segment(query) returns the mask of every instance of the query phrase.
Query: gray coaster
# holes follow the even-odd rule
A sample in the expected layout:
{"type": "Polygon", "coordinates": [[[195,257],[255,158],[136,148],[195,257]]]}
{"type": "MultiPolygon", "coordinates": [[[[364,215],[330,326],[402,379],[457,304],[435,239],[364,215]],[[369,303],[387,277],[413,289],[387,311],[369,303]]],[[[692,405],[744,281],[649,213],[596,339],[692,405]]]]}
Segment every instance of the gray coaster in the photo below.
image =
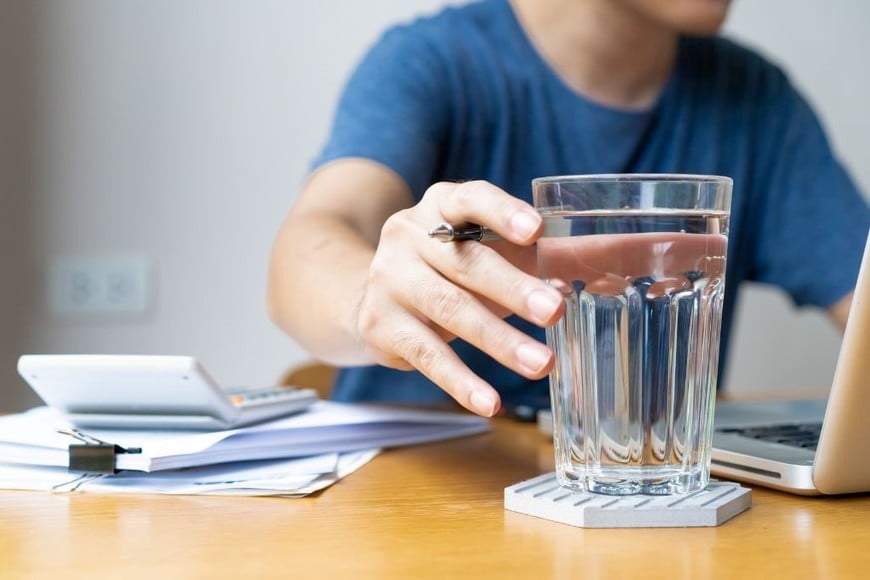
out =
{"type": "Polygon", "coordinates": [[[505,488],[505,509],[579,527],[592,528],[671,527],[716,527],[751,507],[751,490],[734,483],[713,481],[705,489],[685,495],[657,496],[636,495],[628,496],[612,496],[570,490],[560,486],[553,472],[505,488]]]}

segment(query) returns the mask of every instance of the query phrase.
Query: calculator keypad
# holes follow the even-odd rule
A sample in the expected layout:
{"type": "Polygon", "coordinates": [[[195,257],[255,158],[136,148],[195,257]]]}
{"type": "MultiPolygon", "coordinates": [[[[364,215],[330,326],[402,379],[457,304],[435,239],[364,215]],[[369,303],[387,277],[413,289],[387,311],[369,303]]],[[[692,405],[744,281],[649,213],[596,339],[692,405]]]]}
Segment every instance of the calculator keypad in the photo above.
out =
{"type": "Polygon", "coordinates": [[[248,407],[266,404],[271,404],[277,401],[296,399],[307,395],[300,390],[289,387],[276,387],[257,388],[233,391],[228,394],[230,400],[235,406],[242,407],[248,407]]]}

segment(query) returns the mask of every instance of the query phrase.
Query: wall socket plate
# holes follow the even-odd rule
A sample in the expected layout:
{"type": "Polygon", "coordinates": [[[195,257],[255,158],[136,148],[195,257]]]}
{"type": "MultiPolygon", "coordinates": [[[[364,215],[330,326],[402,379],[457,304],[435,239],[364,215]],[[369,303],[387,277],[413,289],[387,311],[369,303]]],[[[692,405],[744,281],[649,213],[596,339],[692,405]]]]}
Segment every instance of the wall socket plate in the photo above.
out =
{"type": "Polygon", "coordinates": [[[147,256],[140,254],[123,255],[60,256],[52,260],[49,268],[47,294],[51,314],[64,317],[117,316],[145,316],[150,308],[152,288],[152,263],[147,256]]]}

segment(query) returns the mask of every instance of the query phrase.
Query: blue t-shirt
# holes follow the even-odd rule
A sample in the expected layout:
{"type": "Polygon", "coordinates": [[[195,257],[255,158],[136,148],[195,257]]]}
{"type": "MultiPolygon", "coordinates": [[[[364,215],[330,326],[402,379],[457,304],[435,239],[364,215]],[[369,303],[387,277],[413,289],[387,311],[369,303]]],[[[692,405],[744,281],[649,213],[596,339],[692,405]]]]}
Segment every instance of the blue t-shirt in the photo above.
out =
{"type": "MultiPolygon", "coordinates": [[[[726,292],[723,317],[721,370],[741,281],[755,281],[783,288],[797,305],[830,306],[853,289],[870,220],[866,202],[833,154],[817,118],[780,69],[749,50],[723,38],[682,38],[675,68],[656,104],[645,111],[625,111],[595,103],[567,87],[533,48],[506,0],[484,0],[390,29],[365,56],[348,83],[339,104],[331,134],[314,167],[345,157],[365,157],[391,168],[407,182],[417,200],[436,181],[484,179],[531,203],[531,179],[547,175],[595,173],[686,173],[727,175],[734,179],[726,292]]],[[[373,366],[343,369],[333,392],[339,400],[434,402],[449,396],[420,374],[373,366]]],[[[471,369],[497,388],[508,405],[546,396],[547,380],[528,381],[459,339],[451,344],[471,369]]],[[[545,331],[514,316],[510,322],[543,342],[545,331]]]]}

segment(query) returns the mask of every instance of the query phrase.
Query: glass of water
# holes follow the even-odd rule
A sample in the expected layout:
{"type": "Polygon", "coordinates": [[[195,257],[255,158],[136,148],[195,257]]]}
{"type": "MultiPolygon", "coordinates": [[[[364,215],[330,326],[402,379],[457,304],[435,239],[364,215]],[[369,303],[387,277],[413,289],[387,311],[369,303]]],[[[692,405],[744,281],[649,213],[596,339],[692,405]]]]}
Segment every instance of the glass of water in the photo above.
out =
{"type": "Polygon", "coordinates": [[[547,331],[547,341],[557,357],[550,376],[557,477],[561,485],[574,489],[614,495],[644,494],[659,495],[687,493],[704,488],[709,480],[713,414],[717,376],[732,179],[720,176],[633,174],[542,177],[533,181],[534,205],[544,219],[545,230],[537,245],[540,275],[563,293],[567,309],[561,320],[547,331]]]}

